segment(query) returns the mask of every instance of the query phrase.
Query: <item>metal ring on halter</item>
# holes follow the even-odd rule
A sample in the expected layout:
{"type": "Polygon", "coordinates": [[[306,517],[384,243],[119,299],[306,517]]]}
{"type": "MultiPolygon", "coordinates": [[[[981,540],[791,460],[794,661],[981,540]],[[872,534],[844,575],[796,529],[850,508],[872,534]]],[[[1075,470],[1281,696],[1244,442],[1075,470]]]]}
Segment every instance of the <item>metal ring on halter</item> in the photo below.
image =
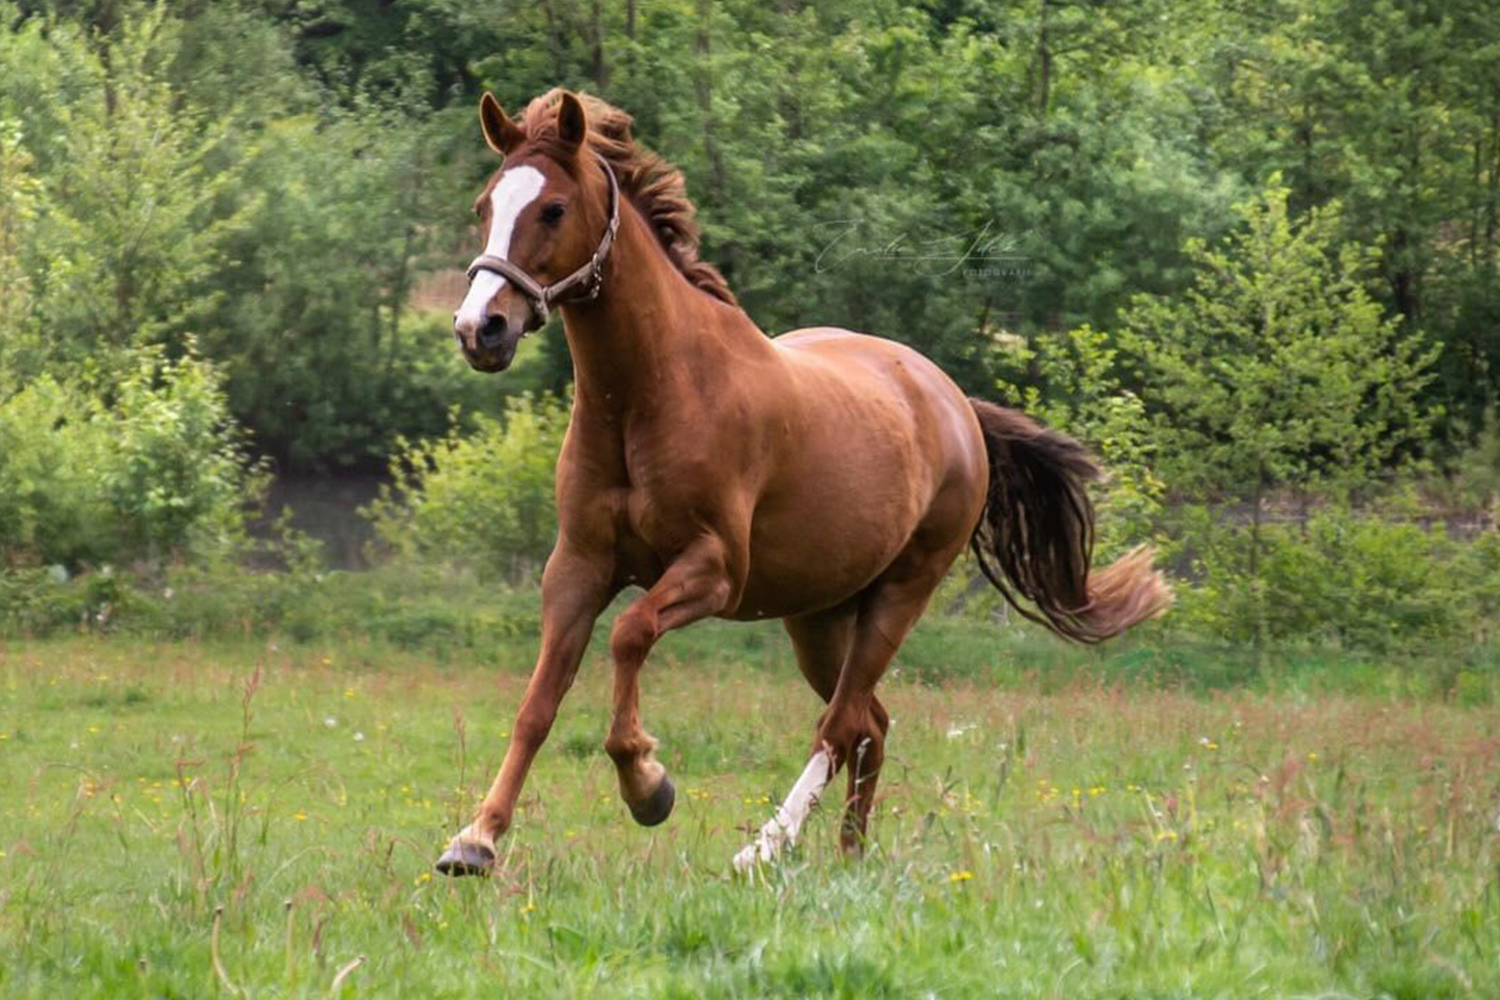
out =
{"type": "Polygon", "coordinates": [[[584,294],[576,301],[588,301],[597,297],[602,287],[603,275],[602,267],[610,252],[619,227],[619,188],[614,172],[603,156],[595,154],[609,182],[609,222],[594,252],[587,263],[559,281],[544,287],[522,268],[506,259],[488,254],[481,254],[472,261],[467,270],[467,276],[471,282],[479,271],[488,271],[508,280],[530,301],[542,324],[547,322],[552,306],[561,302],[562,296],[579,284],[585,284],[584,294]]]}

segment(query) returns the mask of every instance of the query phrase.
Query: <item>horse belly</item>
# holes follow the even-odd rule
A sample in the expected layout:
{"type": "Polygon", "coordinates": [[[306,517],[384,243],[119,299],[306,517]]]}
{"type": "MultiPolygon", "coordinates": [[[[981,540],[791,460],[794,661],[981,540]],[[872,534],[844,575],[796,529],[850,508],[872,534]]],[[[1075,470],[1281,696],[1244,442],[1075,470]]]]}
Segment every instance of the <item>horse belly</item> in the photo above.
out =
{"type": "Polygon", "coordinates": [[[986,467],[973,412],[964,394],[930,361],[894,342],[831,330],[812,331],[783,338],[800,399],[799,419],[785,441],[781,473],[760,500],[752,522],[749,571],[743,597],[731,617],[751,619],[783,616],[831,607],[860,592],[896,561],[920,529],[941,536],[936,547],[945,552],[968,537],[983,501],[986,467]]]}
{"type": "Polygon", "coordinates": [[[877,497],[856,487],[823,480],[794,501],[767,503],[758,508],[752,523],[749,568],[741,602],[729,617],[744,620],[780,617],[833,606],[859,592],[886,568],[906,546],[921,512],[913,501],[893,490],[877,497]]]}

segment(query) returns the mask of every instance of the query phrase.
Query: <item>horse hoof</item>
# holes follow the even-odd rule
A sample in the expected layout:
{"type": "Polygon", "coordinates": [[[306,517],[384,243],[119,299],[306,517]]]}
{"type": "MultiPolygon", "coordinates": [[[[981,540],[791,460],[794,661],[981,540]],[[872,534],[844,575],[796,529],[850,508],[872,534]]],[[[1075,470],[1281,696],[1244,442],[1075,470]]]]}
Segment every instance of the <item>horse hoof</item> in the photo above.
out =
{"type": "Polygon", "coordinates": [[[640,805],[631,805],[630,810],[633,817],[638,824],[648,827],[659,825],[669,817],[675,804],[675,789],[669,778],[664,775],[657,789],[640,805]]]}
{"type": "Polygon", "coordinates": [[[446,850],[435,865],[436,870],[443,875],[455,877],[464,876],[487,876],[495,863],[495,853],[484,845],[471,842],[455,840],[446,850]]]}

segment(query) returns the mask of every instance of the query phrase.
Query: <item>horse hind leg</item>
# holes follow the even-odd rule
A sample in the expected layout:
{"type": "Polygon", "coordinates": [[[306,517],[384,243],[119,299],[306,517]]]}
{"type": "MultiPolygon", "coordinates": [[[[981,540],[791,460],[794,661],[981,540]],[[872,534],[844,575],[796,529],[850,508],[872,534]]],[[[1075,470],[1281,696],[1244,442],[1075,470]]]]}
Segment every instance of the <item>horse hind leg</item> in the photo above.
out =
{"type": "MultiPolygon", "coordinates": [[[[799,669],[825,703],[833,699],[841,671],[853,642],[859,602],[853,599],[832,609],[785,619],[784,625],[793,643],[799,669]]],[[[876,697],[871,696],[871,708],[862,736],[856,746],[851,767],[847,769],[848,785],[841,838],[841,843],[846,853],[857,854],[863,851],[868,820],[884,755],[884,744],[889,725],[889,715],[876,697]]]]}
{"type": "MultiPolygon", "coordinates": [[[[862,848],[880,766],[884,757],[884,738],[890,719],[873,692],[904,638],[920,616],[947,563],[934,561],[906,574],[893,573],[871,585],[861,596],[849,635],[848,651],[828,694],[825,668],[817,670],[814,686],[830,703],[818,725],[811,760],[776,815],[763,826],[756,840],[736,854],[734,866],[744,872],[758,862],[771,860],[784,846],[795,842],[806,816],[840,767],[850,764],[849,799],[840,840],[847,853],[858,853],[862,848]]],[[[802,657],[802,647],[799,643],[799,664],[813,681],[802,657]]]]}
{"type": "Polygon", "coordinates": [[[874,803],[877,784],[884,759],[885,740],[889,727],[889,714],[877,698],[872,693],[863,736],[859,737],[848,760],[848,785],[847,802],[841,830],[841,846],[846,854],[853,856],[862,854],[865,847],[869,817],[874,803]]]}
{"type": "MultiPolygon", "coordinates": [[[[824,702],[832,700],[842,666],[852,644],[858,603],[850,601],[836,608],[787,618],[783,622],[793,644],[799,669],[824,702]]],[[[802,825],[835,773],[831,755],[826,749],[815,746],[811,757],[803,772],[773,817],[760,830],[756,840],[738,852],[734,859],[734,868],[744,872],[760,861],[770,861],[784,844],[794,843],[802,825]]]]}

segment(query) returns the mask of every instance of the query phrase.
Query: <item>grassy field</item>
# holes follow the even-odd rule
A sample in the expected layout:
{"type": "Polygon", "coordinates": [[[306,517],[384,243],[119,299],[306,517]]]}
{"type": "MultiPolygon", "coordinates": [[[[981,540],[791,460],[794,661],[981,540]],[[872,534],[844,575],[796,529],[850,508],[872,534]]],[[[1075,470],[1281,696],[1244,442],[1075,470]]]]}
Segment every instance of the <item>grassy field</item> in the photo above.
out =
{"type": "Polygon", "coordinates": [[[83,639],[0,645],[0,996],[414,996],[755,997],[1496,997],[1500,982],[1500,710],[1390,697],[1239,689],[1191,693],[1156,684],[922,682],[908,671],[882,689],[895,719],[869,857],[853,864],[838,855],[836,808],[815,813],[803,846],[752,884],[732,876],[729,860],[802,768],[819,705],[790,666],[711,664],[670,650],[645,673],[645,717],[679,789],[676,815],[649,832],[630,822],[603,751],[609,673],[597,659],[586,667],[531,778],[498,875],[488,880],[445,881],[428,867],[495,771],[525,673],[368,645],[172,644],[83,639]]]}

